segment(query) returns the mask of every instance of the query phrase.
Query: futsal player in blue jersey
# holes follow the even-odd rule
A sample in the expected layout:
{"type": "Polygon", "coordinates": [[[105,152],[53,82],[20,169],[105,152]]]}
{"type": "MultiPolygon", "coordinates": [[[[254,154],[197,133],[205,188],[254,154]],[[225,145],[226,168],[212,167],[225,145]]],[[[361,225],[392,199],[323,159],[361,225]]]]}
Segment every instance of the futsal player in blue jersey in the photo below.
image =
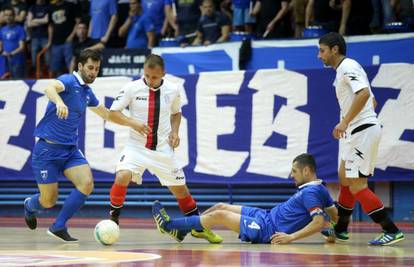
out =
{"type": "Polygon", "coordinates": [[[337,221],[337,210],[327,189],[316,176],[316,164],[313,156],[306,154],[301,154],[294,159],[292,167],[291,174],[298,188],[297,192],[285,202],[269,210],[252,207],[233,205],[221,203],[217,204],[206,211],[200,216],[194,216],[175,219],[170,218],[160,202],[156,201],[153,206],[152,212],[158,228],[163,233],[167,233],[173,231],[194,229],[199,230],[204,228],[209,229],[214,226],[221,225],[233,231],[239,233],[239,238],[243,241],[257,243],[285,244],[320,232],[325,225],[325,215],[328,215],[333,222],[337,221]]]}
{"type": "MultiPolygon", "coordinates": [[[[78,147],[78,131],[81,120],[86,111],[86,107],[104,119],[108,119],[109,110],[98,101],[88,84],[93,83],[99,72],[101,58],[99,52],[92,50],[83,50],[79,55],[78,71],[71,74],[65,74],[50,83],[45,90],[45,94],[49,99],[45,114],[34,131],[34,136],[38,138],[32,152],[32,168],[40,193],[25,199],[24,205],[25,219],[27,226],[31,229],[37,229],[36,212],[53,207],[56,203],[58,196],[58,175],[61,173],[73,183],[75,187],[67,198],[54,223],[49,228],[47,233],[65,242],[77,242],[77,239],[70,236],[67,230],[66,223],[84,204],[88,196],[93,190],[94,185],[91,170],[85,157],[78,147]]],[[[131,122],[131,128],[136,126],[131,122]]]]}

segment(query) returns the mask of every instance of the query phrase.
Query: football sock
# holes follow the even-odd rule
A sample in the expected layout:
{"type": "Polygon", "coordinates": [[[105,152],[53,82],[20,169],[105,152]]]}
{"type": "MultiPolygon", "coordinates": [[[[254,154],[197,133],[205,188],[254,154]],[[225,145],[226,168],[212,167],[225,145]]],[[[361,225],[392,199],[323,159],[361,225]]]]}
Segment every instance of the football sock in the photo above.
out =
{"type": "Polygon", "coordinates": [[[45,209],[41,204],[39,200],[40,194],[36,194],[31,197],[31,198],[27,203],[26,207],[29,212],[37,212],[45,209]]]}
{"type": "Polygon", "coordinates": [[[174,229],[190,231],[192,229],[194,229],[198,231],[202,231],[203,230],[203,226],[201,224],[200,220],[200,216],[196,215],[192,215],[194,216],[188,216],[176,219],[171,220],[165,224],[165,228],[168,230],[174,229]]]}
{"type": "Polygon", "coordinates": [[[88,196],[82,193],[76,189],[74,189],[65,201],[63,206],[54,223],[51,228],[52,231],[55,231],[60,230],[66,228],[66,222],[82,207],[86,200],[88,196]]]}

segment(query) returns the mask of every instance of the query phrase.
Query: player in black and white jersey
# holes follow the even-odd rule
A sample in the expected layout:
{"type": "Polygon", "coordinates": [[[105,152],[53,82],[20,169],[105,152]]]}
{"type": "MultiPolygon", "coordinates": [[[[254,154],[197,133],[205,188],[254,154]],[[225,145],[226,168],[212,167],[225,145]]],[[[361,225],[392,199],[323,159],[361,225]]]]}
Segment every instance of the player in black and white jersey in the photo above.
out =
{"type": "MultiPolygon", "coordinates": [[[[359,201],[364,212],[370,216],[373,221],[381,225],[383,232],[376,238],[368,242],[372,245],[389,245],[403,240],[404,236],[390,218],[385,210],[382,202],[377,195],[368,188],[368,178],[374,174],[375,162],[382,133],[382,129],[375,112],[375,99],[370,87],[369,81],[365,72],[358,62],[346,57],[346,44],[344,39],[340,34],[332,32],[320,37],[318,58],[326,65],[333,67],[336,71],[336,76],[334,84],[340,109],[340,121],[335,127],[332,134],[339,142],[341,160],[339,170],[339,178],[341,186],[338,202],[339,221],[334,228],[336,239],[342,241],[349,241],[348,224],[356,201],[359,201]]],[[[329,235],[328,231],[322,234],[329,235]]]]}
{"type": "MultiPolygon", "coordinates": [[[[139,131],[131,130],[128,141],[120,156],[116,169],[116,177],[110,192],[110,199],[111,203],[110,214],[112,220],[118,223],[121,209],[125,200],[128,186],[131,180],[141,185],[143,172],[147,170],[157,176],[162,186],[167,186],[177,199],[181,211],[187,216],[198,215],[199,212],[195,201],[192,197],[186,185],[185,174],[176,159],[174,152],[174,148],[178,147],[180,140],[178,136],[181,117],[180,87],[176,84],[163,78],[165,76],[164,61],[160,56],[152,54],[148,56],[144,64],[144,75],[138,80],[130,82],[121,90],[111,106],[110,118],[120,124],[129,126],[134,125],[134,129],[139,129],[139,131]],[[128,107],[130,114],[129,118],[121,112],[128,107]]],[[[201,231],[190,231],[194,237],[207,239],[210,243],[222,243],[222,238],[209,230],[205,229],[201,231]]],[[[181,243],[187,233],[184,231],[168,233],[181,243]]]]}

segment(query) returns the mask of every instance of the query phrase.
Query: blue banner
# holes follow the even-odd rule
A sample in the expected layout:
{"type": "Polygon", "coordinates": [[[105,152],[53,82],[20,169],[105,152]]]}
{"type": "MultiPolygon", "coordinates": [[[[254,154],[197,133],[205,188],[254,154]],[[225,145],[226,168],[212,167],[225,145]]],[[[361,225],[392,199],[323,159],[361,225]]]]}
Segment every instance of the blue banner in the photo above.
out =
{"type": "MultiPolygon", "coordinates": [[[[295,71],[268,69],[269,70],[202,73],[198,75],[169,76],[165,78],[182,84],[182,104],[183,118],[180,130],[181,144],[176,154],[184,168],[188,182],[217,183],[279,183],[288,181],[292,159],[300,153],[309,152],[315,156],[318,166],[318,176],[326,181],[337,181],[338,155],[338,142],[332,137],[331,133],[339,118],[339,110],[333,86],[335,71],[331,69],[324,69],[295,71]]],[[[383,137],[380,144],[375,180],[393,181],[414,180],[414,107],[411,101],[414,97],[414,85],[412,81],[414,66],[410,64],[385,64],[366,68],[378,104],[377,111],[383,127],[383,137]]],[[[35,125],[43,115],[47,102],[43,90],[50,80],[0,82],[0,120],[2,127],[0,134],[0,180],[33,180],[30,162],[30,154],[35,140],[32,136],[35,125]]],[[[80,146],[94,171],[95,181],[113,181],[115,165],[128,135],[128,129],[102,120],[92,112],[88,111],[80,131],[80,146]]],[[[132,78],[124,77],[98,78],[92,86],[99,100],[109,107],[117,93],[132,78]]],[[[156,180],[147,172],[143,180],[156,180]]]]}

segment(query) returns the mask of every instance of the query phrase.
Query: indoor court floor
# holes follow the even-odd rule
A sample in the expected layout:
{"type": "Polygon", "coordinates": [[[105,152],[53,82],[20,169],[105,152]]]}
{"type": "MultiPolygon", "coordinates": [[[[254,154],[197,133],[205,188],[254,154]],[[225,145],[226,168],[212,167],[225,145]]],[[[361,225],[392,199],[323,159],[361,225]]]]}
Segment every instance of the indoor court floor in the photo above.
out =
{"type": "Polygon", "coordinates": [[[129,219],[121,218],[121,236],[119,241],[111,246],[103,246],[95,241],[93,235],[93,228],[100,218],[77,218],[71,220],[69,231],[73,236],[79,238],[80,242],[76,244],[65,244],[47,235],[46,230],[52,219],[40,217],[38,230],[30,230],[25,227],[23,218],[16,218],[0,217],[0,266],[149,266],[155,266],[159,267],[170,266],[178,267],[203,266],[308,266],[370,266],[381,267],[414,266],[414,223],[408,223],[398,224],[405,233],[405,240],[392,246],[376,247],[366,245],[368,241],[379,233],[377,226],[370,223],[353,223],[351,230],[351,241],[347,243],[328,244],[318,235],[286,245],[254,244],[243,243],[238,240],[236,233],[222,229],[215,230],[224,238],[223,244],[210,244],[201,239],[196,239],[188,235],[182,243],[178,243],[169,236],[159,233],[152,219],[129,219]]]}

